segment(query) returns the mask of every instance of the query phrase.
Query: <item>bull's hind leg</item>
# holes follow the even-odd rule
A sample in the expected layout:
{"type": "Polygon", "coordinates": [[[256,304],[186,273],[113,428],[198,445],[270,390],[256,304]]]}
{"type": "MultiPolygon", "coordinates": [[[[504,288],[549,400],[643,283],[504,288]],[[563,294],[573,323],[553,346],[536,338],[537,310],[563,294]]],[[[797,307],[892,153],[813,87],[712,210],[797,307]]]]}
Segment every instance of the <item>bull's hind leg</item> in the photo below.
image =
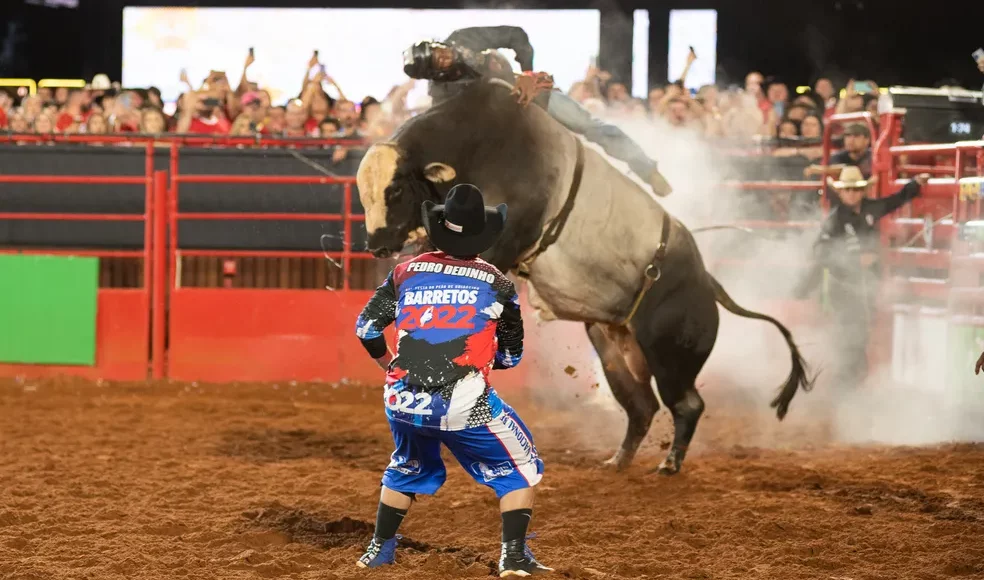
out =
{"type": "Polygon", "coordinates": [[[712,297],[702,298],[694,295],[683,296],[660,304],[652,319],[638,323],[637,334],[656,382],[660,398],[672,414],[674,425],[674,437],[670,451],[657,470],[660,474],[671,475],[679,471],[704,408],[703,400],[696,390],[696,378],[709,356],[717,336],[718,326],[718,312],[712,297]]]}
{"type": "Polygon", "coordinates": [[[642,382],[636,379],[630,371],[618,346],[604,331],[600,325],[588,324],[587,329],[589,337],[602,362],[605,376],[615,398],[625,411],[628,418],[627,430],[622,444],[613,457],[604,463],[621,470],[630,465],[642,441],[648,433],[653,418],[660,406],[649,381],[642,382]]]}

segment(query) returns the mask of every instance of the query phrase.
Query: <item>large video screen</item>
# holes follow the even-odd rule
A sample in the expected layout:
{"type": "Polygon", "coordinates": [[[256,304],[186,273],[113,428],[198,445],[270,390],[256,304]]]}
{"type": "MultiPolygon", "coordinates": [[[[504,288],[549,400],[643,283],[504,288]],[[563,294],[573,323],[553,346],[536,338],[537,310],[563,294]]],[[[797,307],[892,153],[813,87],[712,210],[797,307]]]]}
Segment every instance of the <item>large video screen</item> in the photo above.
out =
{"type": "MultiPolygon", "coordinates": [[[[249,48],[254,47],[255,62],[249,69],[249,79],[270,90],[273,103],[282,103],[298,94],[313,51],[317,48],[321,62],[349,99],[360,100],[368,94],[382,100],[393,86],[408,81],[402,69],[402,51],[422,39],[443,39],[459,27],[512,25],[524,28],[534,49],[534,69],[552,73],[559,88],[566,90],[583,76],[599,49],[600,21],[599,10],[496,10],[474,9],[448,10],[375,9],[219,8],[125,7],[124,12],[122,85],[133,87],[158,86],[165,101],[172,101],[186,89],[178,80],[184,68],[196,89],[212,69],[225,71],[233,87],[238,83],[249,48]]],[[[426,90],[426,83],[418,83],[415,94],[426,90]]]]}

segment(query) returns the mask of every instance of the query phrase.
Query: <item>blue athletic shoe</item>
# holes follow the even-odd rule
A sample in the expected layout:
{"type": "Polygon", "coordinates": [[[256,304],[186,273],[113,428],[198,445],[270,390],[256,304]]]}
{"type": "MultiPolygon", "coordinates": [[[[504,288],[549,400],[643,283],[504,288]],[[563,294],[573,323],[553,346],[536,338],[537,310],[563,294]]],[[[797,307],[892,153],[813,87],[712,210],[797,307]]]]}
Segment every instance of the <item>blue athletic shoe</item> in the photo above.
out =
{"type": "Polygon", "coordinates": [[[403,537],[398,535],[388,540],[382,540],[374,536],[373,537],[365,553],[356,563],[359,568],[375,568],[384,565],[395,563],[395,550],[399,540],[403,537]]]}
{"type": "Polygon", "coordinates": [[[535,558],[531,550],[526,544],[526,540],[534,538],[536,534],[531,534],[525,538],[502,543],[502,549],[499,564],[499,577],[515,576],[524,577],[553,571],[553,569],[540,564],[535,558]]]}

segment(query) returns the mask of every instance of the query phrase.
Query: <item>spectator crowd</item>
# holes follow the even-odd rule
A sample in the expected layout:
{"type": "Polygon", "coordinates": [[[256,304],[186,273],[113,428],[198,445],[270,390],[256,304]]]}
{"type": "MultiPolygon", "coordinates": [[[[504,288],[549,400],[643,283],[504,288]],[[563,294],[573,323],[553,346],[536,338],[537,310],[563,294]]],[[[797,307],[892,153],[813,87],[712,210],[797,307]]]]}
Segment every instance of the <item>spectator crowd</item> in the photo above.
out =
{"type": "MultiPolygon", "coordinates": [[[[233,87],[226,72],[213,70],[196,88],[184,73],[180,80],[187,89],[172,107],[165,107],[158,88],[126,89],[99,74],[84,89],[42,88],[34,95],[19,96],[0,92],[0,128],[13,133],[103,134],[132,132],[154,134],[166,132],[242,136],[345,138],[375,141],[386,137],[414,112],[407,106],[407,96],[415,84],[413,80],[393,87],[382,100],[369,96],[353,102],[313,55],[304,70],[297,95],[284,103],[272,103],[269,92],[248,79],[253,56],[247,55],[237,86],[233,87]]],[[[831,80],[820,77],[809,91],[796,94],[782,81],[754,71],[746,75],[743,86],[720,87],[706,84],[695,91],[684,89],[687,71],[696,57],[691,53],[681,78],[665,86],[653,88],[646,99],[632,98],[625,85],[606,72],[592,67],[567,93],[596,116],[609,119],[642,120],[661,119],[672,126],[696,132],[711,140],[732,143],[771,142],[776,156],[797,154],[817,158],[825,124],[833,113],[877,111],[878,89],[876,83],[849,81],[841,98],[831,80]]]]}
{"type": "MultiPolygon", "coordinates": [[[[780,79],[765,76],[756,70],[745,75],[744,86],[733,85],[725,89],[714,85],[705,85],[696,90],[685,89],[686,74],[696,57],[691,53],[680,79],[661,87],[652,88],[645,100],[631,97],[624,84],[614,81],[609,73],[595,69],[589,69],[585,78],[573,85],[569,94],[595,115],[618,119],[662,120],[672,126],[696,132],[713,141],[738,144],[769,143],[774,146],[773,153],[778,156],[797,154],[819,158],[824,127],[833,114],[863,112],[877,113],[879,88],[873,81],[848,80],[841,97],[832,80],[825,77],[817,79],[812,87],[797,92],[780,79]]],[[[834,127],[833,135],[840,137],[843,127],[834,127]]]]}
{"type": "Polygon", "coordinates": [[[158,88],[124,88],[99,74],[84,88],[39,88],[35,95],[18,95],[0,91],[0,128],[16,134],[36,134],[181,133],[239,136],[261,135],[271,137],[296,138],[309,137],[374,140],[387,136],[409,115],[405,108],[406,96],[413,86],[412,82],[394,87],[382,101],[368,95],[358,103],[348,99],[343,91],[312,56],[297,95],[284,103],[272,103],[269,91],[248,80],[248,73],[254,57],[248,55],[238,85],[232,86],[226,72],[212,70],[197,88],[183,72],[180,81],[187,89],[173,106],[173,114],[168,114],[158,88]],[[334,87],[337,96],[332,98],[326,88],[334,87]],[[317,70],[310,76],[308,70],[317,70]]]}

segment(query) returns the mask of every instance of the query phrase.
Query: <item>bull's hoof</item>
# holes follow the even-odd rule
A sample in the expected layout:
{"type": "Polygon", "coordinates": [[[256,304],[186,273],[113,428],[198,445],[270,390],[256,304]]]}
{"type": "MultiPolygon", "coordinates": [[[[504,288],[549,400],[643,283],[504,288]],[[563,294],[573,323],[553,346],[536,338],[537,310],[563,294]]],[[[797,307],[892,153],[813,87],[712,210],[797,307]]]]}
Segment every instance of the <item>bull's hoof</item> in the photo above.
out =
{"type": "Polygon", "coordinates": [[[667,476],[676,474],[680,471],[683,459],[685,455],[685,451],[675,447],[672,448],[667,456],[659,466],[652,471],[662,475],[667,476]]]}
{"type": "Polygon", "coordinates": [[[670,476],[679,473],[680,469],[679,464],[674,463],[670,463],[665,460],[657,467],[652,471],[659,475],[666,476],[670,476]]]}
{"type": "Polygon", "coordinates": [[[632,461],[634,456],[634,452],[628,452],[623,449],[619,449],[611,458],[602,463],[602,467],[608,469],[613,469],[617,472],[620,472],[628,468],[632,461]]]}

